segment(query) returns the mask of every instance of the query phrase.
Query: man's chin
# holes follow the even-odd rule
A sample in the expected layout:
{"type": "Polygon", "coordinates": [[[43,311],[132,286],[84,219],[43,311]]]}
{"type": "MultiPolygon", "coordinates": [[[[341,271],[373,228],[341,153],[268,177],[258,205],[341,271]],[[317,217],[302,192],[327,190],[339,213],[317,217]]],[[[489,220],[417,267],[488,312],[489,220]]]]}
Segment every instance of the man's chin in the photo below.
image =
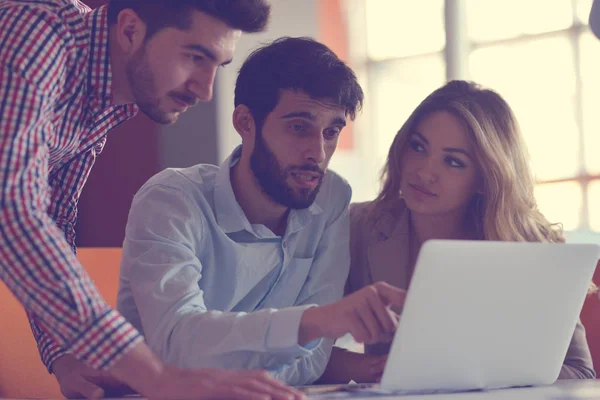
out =
{"type": "Polygon", "coordinates": [[[314,190],[307,195],[300,195],[294,196],[294,198],[292,202],[291,208],[296,209],[305,209],[310,207],[314,202],[316,198],[316,194],[314,190]]]}
{"type": "Polygon", "coordinates": [[[169,125],[175,123],[178,119],[181,113],[175,112],[169,113],[147,112],[143,110],[141,111],[153,121],[159,124],[164,125],[169,125]]]}

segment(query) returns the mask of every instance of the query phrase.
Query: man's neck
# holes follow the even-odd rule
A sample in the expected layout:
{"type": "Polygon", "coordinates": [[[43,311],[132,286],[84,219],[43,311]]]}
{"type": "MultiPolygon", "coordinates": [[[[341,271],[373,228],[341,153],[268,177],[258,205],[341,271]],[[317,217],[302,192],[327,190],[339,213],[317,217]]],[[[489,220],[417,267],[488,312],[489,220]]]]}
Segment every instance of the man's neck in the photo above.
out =
{"type": "Polygon", "coordinates": [[[231,169],[230,177],[233,190],[236,199],[248,220],[252,224],[261,224],[265,226],[278,236],[283,236],[287,226],[287,218],[289,209],[275,202],[266,194],[263,191],[256,179],[249,166],[242,165],[242,159],[231,169]]]}
{"type": "Polygon", "coordinates": [[[125,58],[123,54],[119,49],[119,46],[115,37],[115,28],[114,26],[109,29],[109,51],[111,74],[112,76],[111,81],[112,103],[114,105],[121,105],[133,103],[134,99],[130,89],[128,79],[127,79],[125,58]]]}

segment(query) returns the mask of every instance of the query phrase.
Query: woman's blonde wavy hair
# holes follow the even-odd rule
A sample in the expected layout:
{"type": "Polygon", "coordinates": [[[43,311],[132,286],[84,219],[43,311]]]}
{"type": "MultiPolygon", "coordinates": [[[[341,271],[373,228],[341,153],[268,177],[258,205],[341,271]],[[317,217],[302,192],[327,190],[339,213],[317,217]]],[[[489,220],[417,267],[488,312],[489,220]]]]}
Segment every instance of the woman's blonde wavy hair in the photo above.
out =
{"type": "Polygon", "coordinates": [[[402,200],[400,196],[401,158],[410,135],[421,121],[433,112],[440,111],[449,112],[463,122],[467,129],[481,173],[482,182],[482,194],[476,194],[469,205],[466,217],[471,219],[479,239],[503,241],[552,242],[564,242],[562,225],[550,223],[539,211],[534,196],[534,179],[530,169],[528,153],[515,117],[510,107],[498,93],[472,82],[454,80],[448,83],[430,94],[413,112],[398,132],[389,151],[387,162],[382,172],[382,190],[373,203],[374,209],[383,210],[395,207],[402,200]]]}

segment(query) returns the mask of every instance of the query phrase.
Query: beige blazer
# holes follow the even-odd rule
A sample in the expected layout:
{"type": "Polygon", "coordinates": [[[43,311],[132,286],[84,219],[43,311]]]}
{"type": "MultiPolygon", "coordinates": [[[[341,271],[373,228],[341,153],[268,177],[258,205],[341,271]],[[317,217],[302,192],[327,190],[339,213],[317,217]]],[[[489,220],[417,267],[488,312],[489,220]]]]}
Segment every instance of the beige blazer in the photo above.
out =
{"type": "MultiPolygon", "coordinates": [[[[402,205],[390,211],[372,212],[371,202],[365,203],[355,203],[350,206],[351,233],[351,266],[346,288],[347,294],[378,281],[384,281],[403,289],[408,289],[412,273],[409,263],[409,211],[402,205]]],[[[567,379],[595,379],[595,373],[583,325],[578,322],[561,371],[560,378],[567,379]]],[[[389,344],[365,345],[365,352],[371,354],[386,354],[389,350],[389,344]]]]}

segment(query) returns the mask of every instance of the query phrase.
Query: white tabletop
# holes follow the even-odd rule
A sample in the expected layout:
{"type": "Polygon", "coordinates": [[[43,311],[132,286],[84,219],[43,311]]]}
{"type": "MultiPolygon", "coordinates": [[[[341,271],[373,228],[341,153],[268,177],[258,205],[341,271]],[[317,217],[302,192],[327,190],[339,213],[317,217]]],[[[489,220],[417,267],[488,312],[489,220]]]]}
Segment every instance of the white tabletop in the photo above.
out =
{"type": "Polygon", "coordinates": [[[539,387],[516,388],[497,390],[460,393],[442,394],[412,395],[383,395],[375,396],[361,395],[357,393],[339,393],[328,395],[315,396],[319,399],[342,399],[347,398],[356,399],[399,400],[455,400],[459,399],[472,400],[509,400],[519,399],[528,400],[585,400],[600,399],[600,380],[562,380],[551,386],[539,387]]]}
{"type": "MultiPolygon", "coordinates": [[[[375,399],[380,400],[456,400],[460,399],[471,400],[584,400],[591,400],[600,399],[600,380],[562,380],[551,386],[530,388],[520,388],[461,393],[425,395],[393,396],[366,396],[348,393],[341,397],[331,397],[331,399],[344,398],[371,400],[375,399]]],[[[143,398],[136,396],[132,396],[113,400],[144,400],[143,398]]],[[[0,400],[19,400],[17,399],[10,399],[0,398],[0,400]]]]}

